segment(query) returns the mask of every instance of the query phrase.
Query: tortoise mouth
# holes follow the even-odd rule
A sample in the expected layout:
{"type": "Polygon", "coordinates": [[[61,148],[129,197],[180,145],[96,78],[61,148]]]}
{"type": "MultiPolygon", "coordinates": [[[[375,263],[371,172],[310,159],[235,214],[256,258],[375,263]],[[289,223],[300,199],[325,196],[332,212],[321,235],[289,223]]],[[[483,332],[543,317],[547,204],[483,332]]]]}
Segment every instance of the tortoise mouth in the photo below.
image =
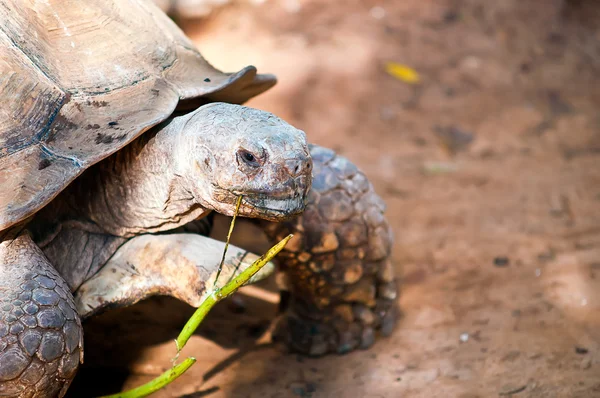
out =
{"type": "Polygon", "coordinates": [[[292,196],[282,197],[258,194],[260,195],[252,195],[244,196],[242,202],[242,206],[246,205],[254,209],[255,216],[272,221],[282,221],[291,218],[300,214],[304,211],[306,204],[305,196],[298,194],[292,196]]]}
{"type": "Polygon", "coordinates": [[[284,221],[292,218],[303,212],[307,203],[308,189],[304,187],[293,189],[274,190],[269,192],[259,191],[247,191],[240,189],[219,189],[215,193],[215,197],[222,205],[218,211],[228,215],[233,215],[236,201],[239,196],[243,196],[242,202],[240,208],[239,215],[244,217],[257,218],[272,221],[284,221]]]}

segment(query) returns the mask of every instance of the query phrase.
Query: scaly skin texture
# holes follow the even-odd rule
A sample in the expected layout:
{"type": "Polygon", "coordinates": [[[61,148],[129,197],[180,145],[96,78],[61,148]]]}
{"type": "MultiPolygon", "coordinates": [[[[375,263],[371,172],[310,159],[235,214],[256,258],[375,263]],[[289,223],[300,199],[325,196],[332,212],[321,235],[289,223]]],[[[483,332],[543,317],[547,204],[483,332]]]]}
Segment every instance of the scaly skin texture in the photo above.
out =
{"type": "Polygon", "coordinates": [[[313,159],[313,182],[306,211],[295,220],[276,224],[263,222],[264,230],[272,241],[278,241],[291,232],[296,235],[279,256],[279,263],[291,296],[288,308],[280,321],[276,337],[285,339],[292,349],[310,355],[317,356],[332,352],[345,353],[357,348],[366,348],[374,344],[376,330],[387,336],[392,330],[397,314],[395,303],[398,291],[390,255],[393,234],[384,216],[385,206],[365,176],[349,161],[330,150],[316,146],[311,146],[311,155],[313,159]]]}
{"type": "Polygon", "coordinates": [[[0,244],[0,396],[17,397],[46,397],[63,396],[83,359],[83,332],[70,290],[66,283],[48,261],[26,232],[11,231],[15,236],[5,236],[0,244]]]}

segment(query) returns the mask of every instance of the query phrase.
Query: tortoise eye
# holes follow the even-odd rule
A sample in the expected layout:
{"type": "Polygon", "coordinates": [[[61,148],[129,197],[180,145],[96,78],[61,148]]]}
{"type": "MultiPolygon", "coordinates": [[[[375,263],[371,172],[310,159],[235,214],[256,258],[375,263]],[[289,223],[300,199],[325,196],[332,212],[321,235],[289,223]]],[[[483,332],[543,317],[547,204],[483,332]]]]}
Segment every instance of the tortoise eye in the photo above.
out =
{"type": "Polygon", "coordinates": [[[252,167],[259,167],[260,165],[259,161],[255,155],[248,151],[241,148],[238,152],[238,157],[240,157],[243,162],[252,167]]]}

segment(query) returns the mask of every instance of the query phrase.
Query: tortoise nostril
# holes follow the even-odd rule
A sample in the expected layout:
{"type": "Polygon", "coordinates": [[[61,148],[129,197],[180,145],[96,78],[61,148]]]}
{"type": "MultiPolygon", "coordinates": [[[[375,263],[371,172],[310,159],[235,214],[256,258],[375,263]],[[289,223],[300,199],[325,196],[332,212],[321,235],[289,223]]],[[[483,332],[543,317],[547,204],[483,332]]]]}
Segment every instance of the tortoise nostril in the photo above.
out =
{"type": "Polygon", "coordinates": [[[285,168],[288,173],[293,177],[298,176],[310,170],[310,165],[311,161],[306,159],[290,159],[285,162],[285,168]]]}

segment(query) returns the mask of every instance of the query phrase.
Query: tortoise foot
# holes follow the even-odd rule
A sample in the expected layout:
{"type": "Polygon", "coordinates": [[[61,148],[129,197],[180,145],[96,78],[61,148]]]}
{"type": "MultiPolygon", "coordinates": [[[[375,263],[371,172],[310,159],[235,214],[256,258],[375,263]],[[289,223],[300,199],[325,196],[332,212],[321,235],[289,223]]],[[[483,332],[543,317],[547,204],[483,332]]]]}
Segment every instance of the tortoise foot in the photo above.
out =
{"type": "Polygon", "coordinates": [[[81,324],[75,309],[72,295],[66,283],[46,259],[41,251],[31,240],[25,232],[15,238],[4,239],[0,244],[0,397],[62,397],[68,388],[82,359],[83,345],[81,324]]]}
{"type": "Polygon", "coordinates": [[[275,340],[284,342],[292,351],[311,356],[320,356],[330,353],[345,354],[357,349],[368,349],[374,344],[378,336],[388,336],[392,332],[398,317],[398,310],[394,300],[381,298],[371,307],[361,303],[343,303],[323,310],[316,310],[312,313],[306,314],[301,311],[290,309],[279,319],[274,336],[275,340]]]}

